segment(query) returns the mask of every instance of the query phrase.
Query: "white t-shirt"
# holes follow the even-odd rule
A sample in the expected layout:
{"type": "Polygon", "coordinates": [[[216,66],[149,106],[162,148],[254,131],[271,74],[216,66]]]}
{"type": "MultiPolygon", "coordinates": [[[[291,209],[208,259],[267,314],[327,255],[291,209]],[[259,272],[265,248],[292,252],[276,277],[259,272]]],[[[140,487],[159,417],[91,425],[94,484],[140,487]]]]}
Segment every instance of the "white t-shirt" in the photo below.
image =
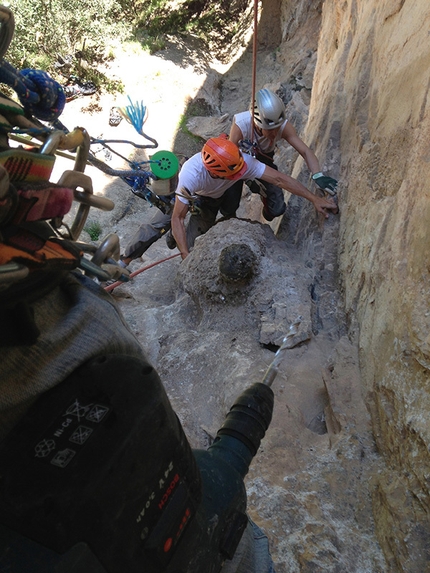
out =
{"type": "Polygon", "coordinates": [[[262,135],[258,135],[257,131],[252,129],[252,120],[250,111],[246,111],[234,115],[234,121],[235,123],[241,131],[243,136],[242,139],[257,143],[259,149],[265,154],[274,150],[278,141],[282,138],[282,133],[288,120],[286,119],[278,131],[273,142],[262,135]]]}
{"type": "MultiPolygon", "coordinates": [[[[215,199],[220,198],[227,189],[233,185],[234,181],[228,179],[212,178],[203,163],[201,153],[197,153],[185,162],[180,171],[176,193],[181,202],[187,204],[190,202],[180,194],[183,187],[192,195],[196,195],[210,197],[215,199]]],[[[245,154],[243,156],[247,169],[240,179],[250,179],[261,178],[266,167],[264,164],[249,155],[245,154]]]]}

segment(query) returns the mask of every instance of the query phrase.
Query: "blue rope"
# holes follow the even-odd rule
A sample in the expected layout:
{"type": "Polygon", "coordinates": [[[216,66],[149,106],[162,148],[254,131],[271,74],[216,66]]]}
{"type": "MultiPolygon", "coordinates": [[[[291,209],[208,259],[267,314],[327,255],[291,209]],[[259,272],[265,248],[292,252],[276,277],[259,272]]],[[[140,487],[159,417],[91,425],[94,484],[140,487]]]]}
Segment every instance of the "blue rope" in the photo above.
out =
{"type": "Polygon", "coordinates": [[[126,112],[133,126],[138,133],[141,133],[146,113],[146,106],[143,105],[143,102],[137,103],[139,102],[133,103],[129,95],[128,98],[130,104],[125,107],[126,112]]]}
{"type": "Polygon", "coordinates": [[[0,82],[8,85],[16,92],[19,99],[26,112],[43,121],[52,122],[56,121],[63,111],[66,101],[66,96],[62,87],[45,72],[40,70],[26,69],[19,72],[10,64],[4,60],[0,60],[0,82]]]}
{"type": "Polygon", "coordinates": [[[143,125],[145,120],[146,112],[147,107],[143,105],[143,102],[137,103],[139,102],[133,103],[129,95],[128,98],[130,104],[123,108],[122,109],[129,119],[137,132],[152,143],[151,145],[145,145],[144,148],[158,148],[158,142],[143,132],[143,125]]]}

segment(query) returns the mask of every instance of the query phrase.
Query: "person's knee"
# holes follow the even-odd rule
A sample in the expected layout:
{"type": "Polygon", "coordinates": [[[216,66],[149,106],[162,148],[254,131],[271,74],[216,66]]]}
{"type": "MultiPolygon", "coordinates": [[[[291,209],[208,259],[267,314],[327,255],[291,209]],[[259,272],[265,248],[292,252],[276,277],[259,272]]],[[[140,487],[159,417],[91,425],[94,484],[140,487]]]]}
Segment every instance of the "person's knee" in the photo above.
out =
{"type": "Polygon", "coordinates": [[[286,205],[284,200],[280,201],[273,201],[266,197],[261,196],[263,204],[263,216],[266,220],[271,221],[276,217],[280,216],[284,214],[286,209],[286,205]]]}

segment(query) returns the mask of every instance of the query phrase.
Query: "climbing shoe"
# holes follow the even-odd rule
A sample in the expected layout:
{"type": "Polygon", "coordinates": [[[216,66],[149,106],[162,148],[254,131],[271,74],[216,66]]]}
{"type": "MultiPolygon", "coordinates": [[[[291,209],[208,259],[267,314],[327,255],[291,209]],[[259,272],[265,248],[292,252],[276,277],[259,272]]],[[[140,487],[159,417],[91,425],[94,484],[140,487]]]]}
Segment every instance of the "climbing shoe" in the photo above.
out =
{"type": "Polygon", "coordinates": [[[171,230],[169,230],[166,234],[165,238],[167,247],[171,250],[175,249],[177,246],[176,241],[173,236],[171,230]]]}
{"type": "Polygon", "coordinates": [[[270,215],[266,209],[267,208],[263,207],[262,212],[263,217],[268,221],[272,221],[274,218],[274,216],[270,215]]]}
{"type": "Polygon", "coordinates": [[[75,76],[70,76],[68,82],[63,87],[66,97],[66,102],[72,101],[74,99],[81,96],[90,95],[94,94],[97,90],[96,86],[93,82],[89,81],[85,81],[75,76]]]}
{"type": "Polygon", "coordinates": [[[268,207],[267,202],[268,204],[267,197],[268,196],[260,194],[260,198],[263,204],[262,214],[264,218],[268,221],[271,221],[276,217],[270,213],[268,207]]]}
{"type": "Polygon", "coordinates": [[[110,111],[109,120],[109,125],[112,126],[118,126],[122,120],[122,116],[116,107],[112,107],[110,111]]]}

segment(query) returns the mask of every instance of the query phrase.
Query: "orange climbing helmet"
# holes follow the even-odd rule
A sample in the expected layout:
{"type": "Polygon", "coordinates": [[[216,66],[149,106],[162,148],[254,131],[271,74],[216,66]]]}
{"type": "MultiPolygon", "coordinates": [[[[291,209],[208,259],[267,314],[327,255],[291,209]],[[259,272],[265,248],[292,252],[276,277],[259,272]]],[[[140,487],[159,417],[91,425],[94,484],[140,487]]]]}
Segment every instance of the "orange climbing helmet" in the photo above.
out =
{"type": "Polygon", "coordinates": [[[227,139],[227,135],[223,134],[219,136],[208,140],[203,147],[202,154],[203,164],[210,174],[226,179],[236,180],[241,178],[247,170],[247,166],[237,145],[227,139]]]}

